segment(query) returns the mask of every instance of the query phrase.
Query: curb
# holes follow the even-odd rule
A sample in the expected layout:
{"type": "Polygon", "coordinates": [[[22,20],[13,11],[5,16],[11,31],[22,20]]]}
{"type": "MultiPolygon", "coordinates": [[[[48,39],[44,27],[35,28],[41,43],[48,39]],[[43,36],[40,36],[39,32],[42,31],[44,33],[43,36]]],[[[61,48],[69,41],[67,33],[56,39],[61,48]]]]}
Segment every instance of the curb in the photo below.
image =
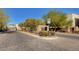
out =
{"type": "Polygon", "coordinates": [[[49,39],[50,40],[59,38],[55,36],[49,37],[42,37],[28,32],[18,31],[21,33],[26,34],[33,37],[41,39],[45,39],[48,40],[49,39]]]}

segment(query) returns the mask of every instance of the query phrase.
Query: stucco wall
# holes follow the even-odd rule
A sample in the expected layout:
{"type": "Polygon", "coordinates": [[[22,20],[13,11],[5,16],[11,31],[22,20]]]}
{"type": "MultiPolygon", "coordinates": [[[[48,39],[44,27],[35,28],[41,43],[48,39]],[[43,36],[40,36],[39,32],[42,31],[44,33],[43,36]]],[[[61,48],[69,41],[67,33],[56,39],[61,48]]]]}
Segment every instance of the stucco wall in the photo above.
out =
{"type": "Polygon", "coordinates": [[[68,19],[67,17],[68,20],[72,20],[72,27],[75,27],[75,18],[79,19],[79,15],[75,14],[69,14],[67,15],[68,19]]]}

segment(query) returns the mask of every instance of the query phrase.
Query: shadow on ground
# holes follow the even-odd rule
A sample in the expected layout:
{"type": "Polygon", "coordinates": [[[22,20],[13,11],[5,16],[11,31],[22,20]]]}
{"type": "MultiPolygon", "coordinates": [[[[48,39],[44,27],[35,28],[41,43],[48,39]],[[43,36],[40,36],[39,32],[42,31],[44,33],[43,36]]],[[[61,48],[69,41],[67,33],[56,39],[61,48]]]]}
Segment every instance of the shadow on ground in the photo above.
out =
{"type": "Polygon", "coordinates": [[[17,32],[15,31],[6,31],[4,32],[0,32],[0,34],[11,33],[17,32]]]}

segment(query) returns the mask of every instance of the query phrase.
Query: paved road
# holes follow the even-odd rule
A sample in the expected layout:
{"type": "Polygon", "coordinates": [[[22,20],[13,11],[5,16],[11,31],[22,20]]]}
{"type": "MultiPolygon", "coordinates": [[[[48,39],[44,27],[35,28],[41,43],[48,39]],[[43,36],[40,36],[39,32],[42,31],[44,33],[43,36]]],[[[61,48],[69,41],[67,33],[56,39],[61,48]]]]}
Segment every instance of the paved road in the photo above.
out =
{"type": "Polygon", "coordinates": [[[0,51],[70,51],[68,50],[72,51],[75,50],[79,50],[79,40],[74,40],[70,39],[66,38],[68,39],[60,37],[56,39],[51,40],[39,39],[26,35],[19,32],[14,32],[12,33],[6,33],[0,34],[0,51]]]}

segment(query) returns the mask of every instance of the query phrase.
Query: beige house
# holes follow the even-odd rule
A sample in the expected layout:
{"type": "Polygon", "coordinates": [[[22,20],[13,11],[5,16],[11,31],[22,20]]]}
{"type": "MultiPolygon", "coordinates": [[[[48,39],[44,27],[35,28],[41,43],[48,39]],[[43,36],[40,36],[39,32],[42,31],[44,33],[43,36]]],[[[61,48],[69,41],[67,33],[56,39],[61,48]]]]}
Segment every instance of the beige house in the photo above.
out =
{"type": "Polygon", "coordinates": [[[44,30],[48,30],[47,26],[48,27],[49,26],[43,25],[38,25],[37,28],[37,32],[43,31],[44,30]]]}
{"type": "Polygon", "coordinates": [[[7,26],[10,32],[11,31],[16,31],[16,26],[13,24],[8,24],[7,26]]]}
{"type": "Polygon", "coordinates": [[[72,20],[72,27],[74,31],[75,31],[79,30],[79,15],[77,14],[69,14],[67,15],[68,19],[68,20],[72,20]]]}
{"type": "Polygon", "coordinates": [[[22,30],[20,26],[17,24],[16,25],[16,29],[18,30],[22,30]]]}

